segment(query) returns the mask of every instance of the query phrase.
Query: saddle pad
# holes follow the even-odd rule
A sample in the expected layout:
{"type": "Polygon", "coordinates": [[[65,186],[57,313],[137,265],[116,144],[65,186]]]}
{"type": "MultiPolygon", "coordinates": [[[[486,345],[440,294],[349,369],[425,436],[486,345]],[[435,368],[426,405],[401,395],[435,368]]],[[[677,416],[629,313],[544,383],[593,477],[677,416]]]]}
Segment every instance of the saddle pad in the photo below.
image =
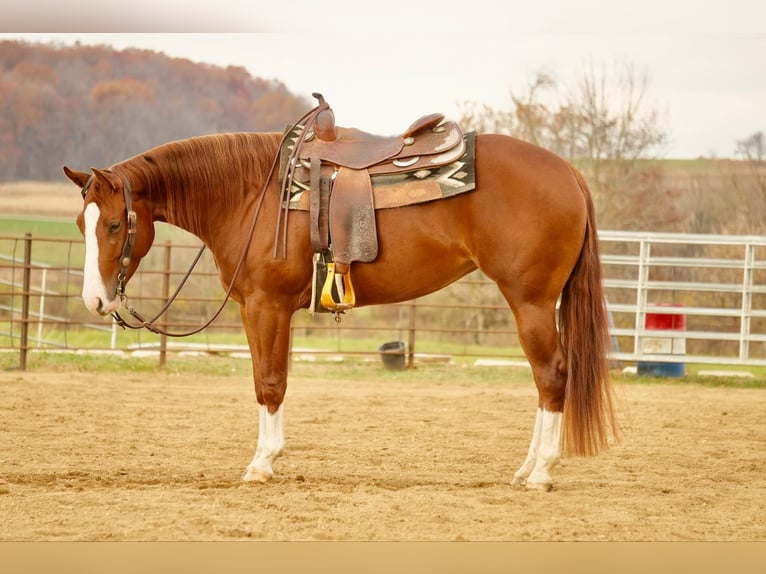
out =
{"type": "MultiPolygon", "coordinates": [[[[475,131],[464,134],[466,146],[464,156],[452,163],[438,168],[422,169],[406,173],[371,175],[375,209],[382,209],[406,206],[454,196],[475,189],[475,131]]],[[[309,180],[303,181],[296,177],[290,190],[289,209],[309,211],[309,180]]],[[[302,126],[291,125],[286,128],[287,133],[280,154],[279,186],[283,182],[290,153],[301,133],[302,126]]]]}

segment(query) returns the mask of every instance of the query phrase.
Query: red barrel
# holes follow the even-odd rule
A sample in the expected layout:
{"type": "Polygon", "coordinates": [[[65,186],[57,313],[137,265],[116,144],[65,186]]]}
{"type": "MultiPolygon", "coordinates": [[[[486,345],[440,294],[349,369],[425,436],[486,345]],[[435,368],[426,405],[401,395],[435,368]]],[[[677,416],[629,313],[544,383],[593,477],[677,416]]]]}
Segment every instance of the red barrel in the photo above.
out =
{"type": "MultiPolygon", "coordinates": [[[[686,332],[686,315],[676,313],[651,313],[647,312],[645,320],[645,327],[647,332],[644,337],[642,349],[644,353],[658,355],[667,355],[674,358],[680,358],[686,355],[686,340],[684,336],[676,337],[664,333],[660,335],[653,335],[650,331],[671,331],[686,332]]],[[[685,363],[675,361],[656,361],[646,362],[640,361],[637,366],[637,375],[643,375],[669,377],[682,377],[685,373],[685,363]]],[[[682,307],[682,305],[652,305],[656,307],[682,307]]]]}

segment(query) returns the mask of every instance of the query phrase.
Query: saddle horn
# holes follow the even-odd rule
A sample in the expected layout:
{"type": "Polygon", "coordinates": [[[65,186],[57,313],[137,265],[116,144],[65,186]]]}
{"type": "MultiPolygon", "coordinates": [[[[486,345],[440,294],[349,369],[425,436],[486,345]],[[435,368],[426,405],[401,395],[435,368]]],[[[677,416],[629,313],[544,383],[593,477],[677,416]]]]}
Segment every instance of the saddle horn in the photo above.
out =
{"type": "Polygon", "coordinates": [[[338,136],[335,121],[335,117],[331,107],[326,102],[322,94],[315,91],[312,95],[318,100],[318,111],[315,119],[314,132],[317,138],[323,141],[332,142],[336,140],[338,136]]]}

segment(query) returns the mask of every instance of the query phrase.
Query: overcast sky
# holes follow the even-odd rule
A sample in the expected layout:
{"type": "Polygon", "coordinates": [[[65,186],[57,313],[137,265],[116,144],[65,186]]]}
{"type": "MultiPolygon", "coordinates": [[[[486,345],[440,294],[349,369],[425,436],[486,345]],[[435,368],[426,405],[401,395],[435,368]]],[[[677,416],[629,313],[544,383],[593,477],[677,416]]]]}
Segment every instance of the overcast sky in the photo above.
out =
{"type": "Polygon", "coordinates": [[[584,75],[586,67],[629,63],[649,75],[648,103],[662,112],[670,141],[663,155],[668,157],[733,156],[737,141],[766,128],[766,2],[750,0],[678,0],[631,2],[595,0],[548,0],[522,4],[512,0],[416,1],[390,3],[343,0],[280,0],[269,3],[222,0],[195,14],[186,0],[155,1],[135,0],[126,7],[101,8],[92,0],[80,0],[75,13],[52,1],[48,11],[49,24],[22,12],[0,26],[0,37],[46,42],[108,44],[116,48],[137,47],[222,66],[243,66],[254,76],[279,79],[293,92],[309,96],[314,91],[322,92],[335,110],[337,123],[383,133],[401,132],[416,116],[437,111],[455,118],[460,101],[476,101],[500,107],[508,105],[510,89],[521,90],[537,71],[547,71],[569,86],[584,75]],[[73,33],[67,28],[94,32],[73,33]],[[157,33],[165,29],[182,33],[157,33]]]}

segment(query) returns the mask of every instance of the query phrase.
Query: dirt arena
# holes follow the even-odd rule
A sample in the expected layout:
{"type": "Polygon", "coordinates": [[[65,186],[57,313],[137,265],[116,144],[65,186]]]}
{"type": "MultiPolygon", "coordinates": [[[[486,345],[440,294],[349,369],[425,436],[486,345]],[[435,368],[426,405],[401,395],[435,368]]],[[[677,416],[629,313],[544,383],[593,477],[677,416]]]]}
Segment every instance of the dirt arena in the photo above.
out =
{"type": "Polygon", "coordinates": [[[532,383],[473,382],[468,368],[445,380],[429,381],[427,368],[414,377],[332,381],[312,379],[306,375],[291,376],[286,412],[287,452],[275,465],[276,477],[269,485],[243,483],[240,478],[255,449],[257,409],[249,377],[94,373],[0,372],[0,478],[0,540],[388,540],[419,541],[486,540],[746,541],[766,539],[766,451],[764,445],[766,390],[713,388],[694,384],[618,384],[625,427],[624,441],[595,458],[565,458],[556,470],[552,493],[532,492],[510,486],[510,478],[526,454],[536,397],[532,383]]]}

